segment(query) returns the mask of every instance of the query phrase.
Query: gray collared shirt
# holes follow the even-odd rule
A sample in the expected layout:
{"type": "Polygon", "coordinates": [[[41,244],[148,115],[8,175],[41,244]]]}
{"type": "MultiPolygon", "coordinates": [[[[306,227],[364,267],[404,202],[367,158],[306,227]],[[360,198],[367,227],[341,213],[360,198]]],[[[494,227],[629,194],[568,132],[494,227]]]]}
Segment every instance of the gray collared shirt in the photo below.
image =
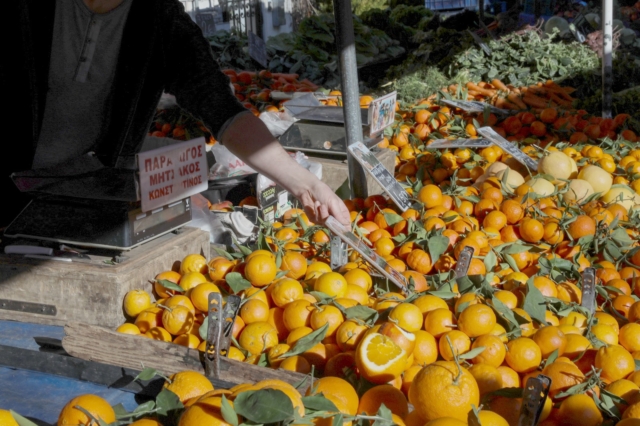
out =
{"type": "Polygon", "coordinates": [[[116,8],[106,13],[100,14],[93,13],[81,0],[56,0],[56,6],[47,95],[43,123],[34,158],[33,168],[53,167],[82,156],[93,149],[99,138],[110,124],[107,119],[112,99],[112,90],[124,28],[132,0],[125,0],[116,8]]]}

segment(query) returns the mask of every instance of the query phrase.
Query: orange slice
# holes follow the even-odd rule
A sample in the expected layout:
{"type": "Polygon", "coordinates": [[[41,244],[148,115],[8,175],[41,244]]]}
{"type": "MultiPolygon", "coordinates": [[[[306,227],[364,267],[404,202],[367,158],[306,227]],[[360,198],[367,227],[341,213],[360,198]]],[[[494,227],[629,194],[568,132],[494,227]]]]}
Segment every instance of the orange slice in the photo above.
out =
{"type": "Polygon", "coordinates": [[[386,383],[396,378],[403,372],[406,365],[407,352],[395,343],[388,337],[378,333],[371,333],[363,339],[356,351],[356,364],[361,375],[373,383],[379,384],[386,383]]]}

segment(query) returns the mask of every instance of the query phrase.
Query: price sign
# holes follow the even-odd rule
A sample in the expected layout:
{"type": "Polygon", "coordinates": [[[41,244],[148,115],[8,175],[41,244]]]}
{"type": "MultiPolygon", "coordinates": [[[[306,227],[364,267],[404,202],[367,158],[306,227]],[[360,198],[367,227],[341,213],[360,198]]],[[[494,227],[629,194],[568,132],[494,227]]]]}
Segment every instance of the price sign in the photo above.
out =
{"type": "Polygon", "coordinates": [[[370,124],[370,128],[369,132],[371,137],[393,124],[395,120],[395,112],[397,93],[395,91],[376,99],[369,104],[368,111],[368,120],[370,124]]]}
{"type": "Polygon", "coordinates": [[[266,68],[268,65],[268,58],[266,45],[263,39],[258,36],[251,31],[248,33],[249,39],[249,56],[261,65],[266,68]]]}
{"type": "Polygon", "coordinates": [[[197,12],[196,17],[196,24],[200,27],[202,31],[204,36],[207,37],[212,36],[216,31],[215,18],[213,12],[197,12]]]}
{"type": "Polygon", "coordinates": [[[450,106],[461,109],[468,112],[473,112],[480,113],[484,112],[485,108],[489,110],[492,113],[503,116],[505,115],[509,115],[509,112],[499,108],[493,106],[483,102],[475,101],[446,100],[442,100],[442,102],[450,106]]]}
{"type": "Polygon", "coordinates": [[[477,130],[481,135],[510,154],[518,161],[526,166],[531,170],[536,171],[538,170],[537,162],[519,149],[516,145],[508,141],[498,134],[490,127],[482,127],[477,130]]]}
{"type": "Polygon", "coordinates": [[[364,168],[383,188],[399,208],[404,212],[411,206],[411,202],[407,193],[394,177],[365,145],[360,142],[349,145],[348,149],[354,157],[364,168]]]}
{"type": "Polygon", "coordinates": [[[146,212],[199,193],[208,189],[208,170],[206,156],[205,139],[201,137],[187,142],[171,145],[154,150],[142,152],[137,155],[138,161],[142,211],[146,212]]]}
{"type": "Polygon", "coordinates": [[[335,235],[354,249],[368,262],[383,275],[387,278],[403,291],[407,291],[407,282],[404,276],[392,267],[381,257],[376,253],[347,228],[339,222],[333,216],[329,216],[325,224],[331,231],[335,235]]]}
{"type": "Polygon", "coordinates": [[[446,139],[437,139],[427,146],[427,149],[435,149],[458,148],[482,148],[491,146],[493,143],[486,139],[452,139],[454,140],[446,139]]]}

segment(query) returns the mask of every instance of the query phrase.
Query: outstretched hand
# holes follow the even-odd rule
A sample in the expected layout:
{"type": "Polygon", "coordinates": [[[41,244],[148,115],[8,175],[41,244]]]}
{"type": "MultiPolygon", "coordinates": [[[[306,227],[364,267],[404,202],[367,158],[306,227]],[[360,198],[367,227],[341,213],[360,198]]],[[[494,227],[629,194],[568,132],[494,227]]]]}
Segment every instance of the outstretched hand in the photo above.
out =
{"type": "Polygon", "coordinates": [[[301,203],[310,221],[317,223],[324,223],[330,215],[334,217],[343,224],[348,226],[350,223],[350,215],[348,210],[344,203],[326,184],[319,180],[316,180],[311,188],[299,194],[295,194],[301,203]]]}

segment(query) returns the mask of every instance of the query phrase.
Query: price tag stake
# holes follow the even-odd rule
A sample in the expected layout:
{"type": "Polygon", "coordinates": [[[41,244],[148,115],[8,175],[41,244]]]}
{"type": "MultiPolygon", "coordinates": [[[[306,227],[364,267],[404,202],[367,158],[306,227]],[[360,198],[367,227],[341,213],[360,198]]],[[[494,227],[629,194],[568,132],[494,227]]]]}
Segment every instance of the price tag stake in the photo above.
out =
{"type": "Polygon", "coordinates": [[[205,370],[207,377],[216,379],[220,377],[220,357],[224,357],[228,356],[229,347],[234,321],[240,307],[241,300],[238,295],[229,295],[224,308],[221,293],[211,293],[208,298],[209,305],[208,312],[208,318],[207,339],[204,358],[205,370]]]}
{"type": "Polygon", "coordinates": [[[331,269],[335,271],[347,263],[348,259],[347,250],[347,245],[337,236],[333,236],[331,239],[331,269]]]}
{"type": "Polygon", "coordinates": [[[537,425],[539,419],[549,392],[551,381],[549,377],[542,375],[529,378],[523,392],[523,402],[518,421],[518,426],[528,426],[537,425]]]}
{"type": "Polygon", "coordinates": [[[526,166],[531,170],[536,171],[538,170],[538,166],[537,162],[522,151],[513,143],[505,139],[496,132],[489,126],[478,128],[478,133],[495,144],[514,157],[518,161],[526,166]]]}
{"type": "Polygon", "coordinates": [[[592,315],[595,310],[595,290],[596,276],[594,268],[589,267],[584,270],[582,276],[582,307],[586,308],[592,315]]]}
{"type": "Polygon", "coordinates": [[[474,252],[474,248],[469,246],[465,246],[460,253],[459,258],[456,264],[455,270],[455,274],[456,278],[466,277],[470,266],[470,264],[474,252]]]}

